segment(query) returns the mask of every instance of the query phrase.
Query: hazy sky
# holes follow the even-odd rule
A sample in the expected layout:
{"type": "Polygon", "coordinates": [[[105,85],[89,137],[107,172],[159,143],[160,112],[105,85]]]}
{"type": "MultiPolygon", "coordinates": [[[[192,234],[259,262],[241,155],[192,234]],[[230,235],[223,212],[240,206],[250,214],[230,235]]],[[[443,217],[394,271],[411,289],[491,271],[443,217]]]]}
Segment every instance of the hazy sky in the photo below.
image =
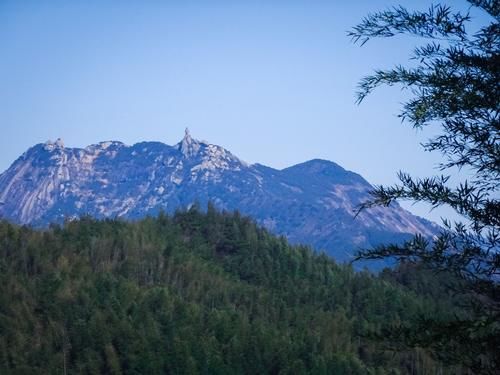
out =
{"type": "MultiPolygon", "coordinates": [[[[424,153],[418,144],[431,133],[418,133],[395,118],[404,95],[397,89],[381,89],[359,106],[355,104],[355,92],[358,79],[374,70],[405,62],[417,38],[373,40],[361,48],[351,43],[345,32],[369,13],[399,4],[418,9],[427,9],[428,1],[385,1],[379,0],[323,1],[16,1],[0,0],[0,171],[5,170],[21,153],[34,144],[61,137],[67,146],[79,147],[105,140],[118,140],[131,144],[149,139],[175,145],[182,137],[187,125],[194,137],[224,146],[245,161],[281,168],[314,158],[330,159],[377,184],[396,182],[396,171],[403,169],[419,176],[429,175],[440,156],[424,153]]],[[[448,1],[460,9],[468,9],[465,0],[448,1]]]]}

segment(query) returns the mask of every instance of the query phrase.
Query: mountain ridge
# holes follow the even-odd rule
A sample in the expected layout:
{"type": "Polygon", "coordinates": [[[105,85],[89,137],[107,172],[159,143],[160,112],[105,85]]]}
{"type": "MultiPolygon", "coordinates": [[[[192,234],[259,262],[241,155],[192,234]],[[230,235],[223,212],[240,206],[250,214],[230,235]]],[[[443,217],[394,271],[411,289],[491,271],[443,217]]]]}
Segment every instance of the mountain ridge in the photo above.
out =
{"type": "Polygon", "coordinates": [[[288,237],[294,243],[306,243],[341,260],[347,260],[356,248],[375,245],[383,241],[404,239],[418,232],[430,237],[439,229],[435,224],[413,215],[396,204],[388,208],[378,207],[364,211],[354,220],[355,208],[367,198],[371,185],[360,175],[345,169],[336,163],[322,159],[314,159],[279,170],[260,164],[249,164],[221,146],[194,139],[186,128],[184,139],[172,146],[159,142],[141,142],[130,146],[118,141],[105,141],[82,148],[67,148],[60,139],[33,146],[20,156],[0,177],[0,216],[17,223],[42,226],[88,214],[97,218],[120,217],[127,219],[137,219],[163,210],[171,212],[180,207],[187,207],[196,201],[205,206],[210,201],[220,209],[239,210],[274,232],[288,237]]]}

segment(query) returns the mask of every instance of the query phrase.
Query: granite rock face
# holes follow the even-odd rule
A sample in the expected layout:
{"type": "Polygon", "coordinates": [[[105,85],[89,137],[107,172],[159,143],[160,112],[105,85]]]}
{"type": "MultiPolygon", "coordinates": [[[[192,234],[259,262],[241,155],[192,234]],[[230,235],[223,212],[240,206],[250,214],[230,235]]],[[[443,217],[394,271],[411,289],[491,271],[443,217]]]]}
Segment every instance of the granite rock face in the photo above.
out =
{"type": "Polygon", "coordinates": [[[171,146],[158,142],[144,142],[129,146],[119,142],[103,142],[83,148],[66,148],[61,140],[35,145],[18,158],[0,177],[0,217],[22,224],[45,226],[52,222],[60,222],[87,214],[99,218],[119,217],[132,220],[163,210],[169,212],[199,202],[203,209],[210,200],[220,209],[237,210],[251,216],[275,233],[286,235],[293,243],[304,243],[325,251],[339,260],[348,260],[357,248],[375,245],[382,242],[402,240],[417,232],[430,237],[439,229],[436,225],[413,215],[397,205],[366,210],[355,218],[355,208],[366,199],[371,185],[358,174],[348,171],[333,162],[322,160],[312,160],[282,170],[278,170],[258,164],[249,165],[222,147],[192,138],[187,129],[186,135],[177,145],[171,146]]]}

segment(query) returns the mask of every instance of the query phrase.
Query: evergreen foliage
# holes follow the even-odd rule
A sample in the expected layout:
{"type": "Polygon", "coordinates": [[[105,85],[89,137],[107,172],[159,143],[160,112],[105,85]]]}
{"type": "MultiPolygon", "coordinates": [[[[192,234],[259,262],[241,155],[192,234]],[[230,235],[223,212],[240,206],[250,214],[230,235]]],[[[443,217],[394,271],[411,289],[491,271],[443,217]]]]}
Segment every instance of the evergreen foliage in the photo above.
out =
{"type": "Polygon", "coordinates": [[[97,221],[89,217],[39,231],[0,221],[0,374],[94,374],[98,373],[121,374],[403,374],[465,373],[460,366],[445,367],[419,348],[392,354],[384,346],[365,338],[371,332],[383,332],[384,328],[412,320],[422,314],[449,319],[454,312],[449,295],[440,294],[438,298],[420,293],[416,285],[398,286],[397,274],[387,270],[381,278],[366,272],[355,273],[350,267],[336,264],[333,260],[306,247],[289,245],[283,237],[275,237],[237,213],[219,213],[210,205],[205,214],[196,206],[171,216],[163,214],[132,223],[118,220],[97,221]]]}
{"type": "Polygon", "coordinates": [[[446,323],[436,319],[422,319],[420,325],[396,330],[389,340],[396,340],[405,346],[422,346],[431,348],[434,355],[443,360],[463,363],[477,372],[496,373],[500,367],[500,204],[499,200],[500,176],[500,2],[496,0],[468,0],[471,5],[484,12],[485,21],[476,33],[470,34],[467,29],[470,15],[452,11],[449,7],[440,5],[423,12],[412,12],[400,7],[369,15],[349,33],[353,40],[362,44],[375,37],[392,37],[401,33],[423,38],[427,41],[413,51],[410,67],[399,66],[388,70],[379,70],[361,81],[358,96],[360,102],[376,88],[383,85],[399,85],[410,91],[411,97],[403,106],[400,117],[416,128],[428,126],[439,127],[440,132],[423,145],[427,151],[438,151],[445,157],[440,169],[462,168],[471,177],[456,185],[451,184],[449,175],[417,179],[403,172],[399,174],[401,184],[394,186],[377,186],[372,193],[372,199],[361,208],[390,204],[399,199],[428,203],[434,207],[445,205],[452,208],[464,218],[464,222],[444,221],[445,230],[431,243],[419,235],[402,245],[388,245],[362,251],[358,258],[377,259],[391,257],[407,262],[419,263],[434,272],[450,272],[461,281],[452,283],[448,287],[461,295],[460,300],[469,313],[446,323]],[[484,361],[485,356],[495,360],[484,361]]]}

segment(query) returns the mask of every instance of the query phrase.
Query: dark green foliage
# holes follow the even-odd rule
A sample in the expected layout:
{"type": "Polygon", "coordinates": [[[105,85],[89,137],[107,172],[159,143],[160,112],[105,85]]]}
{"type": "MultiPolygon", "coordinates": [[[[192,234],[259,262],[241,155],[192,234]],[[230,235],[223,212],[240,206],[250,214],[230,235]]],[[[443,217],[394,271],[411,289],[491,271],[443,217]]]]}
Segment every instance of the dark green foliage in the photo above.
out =
{"type": "Polygon", "coordinates": [[[402,351],[395,355],[368,339],[369,335],[383,333],[385,327],[411,320],[425,311],[447,319],[449,303],[430,296],[419,295],[410,288],[396,285],[394,274],[385,272],[382,279],[367,273],[355,273],[350,267],[336,265],[334,261],[305,247],[291,247],[284,238],[274,237],[247,218],[237,214],[218,213],[211,206],[205,214],[195,208],[170,216],[164,214],[132,223],[115,220],[96,221],[88,217],[43,231],[37,231],[0,221],[0,374],[76,373],[143,374],[348,374],[461,373],[460,367],[443,367],[421,349],[402,351]]]}
{"type": "Polygon", "coordinates": [[[468,0],[483,13],[482,26],[473,34],[467,28],[472,17],[442,5],[434,6],[423,12],[412,12],[400,7],[369,15],[349,33],[354,41],[363,44],[373,37],[391,37],[402,33],[424,38],[427,42],[413,51],[410,67],[399,66],[388,70],[380,70],[362,80],[358,96],[359,103],[377,87],[384,85],[398,85],[410,91],[410,99],[404,104],[400,117],[416,128],[428,126],[439,127],[439,132],[422,146],[428,151],[438,151],[444,158],[441,170],[453,168],[464,169],[470,178],[455,185],[451,184],[449,175],[416,179],[400,171],[400,186],[377,186],[372,193],[372,199],[361,208],[367,208],[377,205],[389,205],[397,199],[428,203],[434,207],[449,206],[464,218],[464,223],[443,220],[445,230],[431,242],[418,236],[402,245],[388,245],[362,251],[358,258],[375,259],[390,257],[402,261],[419,263],[435,273],[448,273],[460,281],[446,287],[460,295],[460,300],[469,313],[446,323],[434,318],[421,318],[421,325],[408,327],[399,326],[391,340],[397,340],[404,346],[423,346],[431,349],[436,357],[455,363],[459,361],[477,372],[496,373],[500,367],[500,198],[500,2],[496,0],[468,0]],[[484,356],[494,360],[485,361],[484,356]]]}

